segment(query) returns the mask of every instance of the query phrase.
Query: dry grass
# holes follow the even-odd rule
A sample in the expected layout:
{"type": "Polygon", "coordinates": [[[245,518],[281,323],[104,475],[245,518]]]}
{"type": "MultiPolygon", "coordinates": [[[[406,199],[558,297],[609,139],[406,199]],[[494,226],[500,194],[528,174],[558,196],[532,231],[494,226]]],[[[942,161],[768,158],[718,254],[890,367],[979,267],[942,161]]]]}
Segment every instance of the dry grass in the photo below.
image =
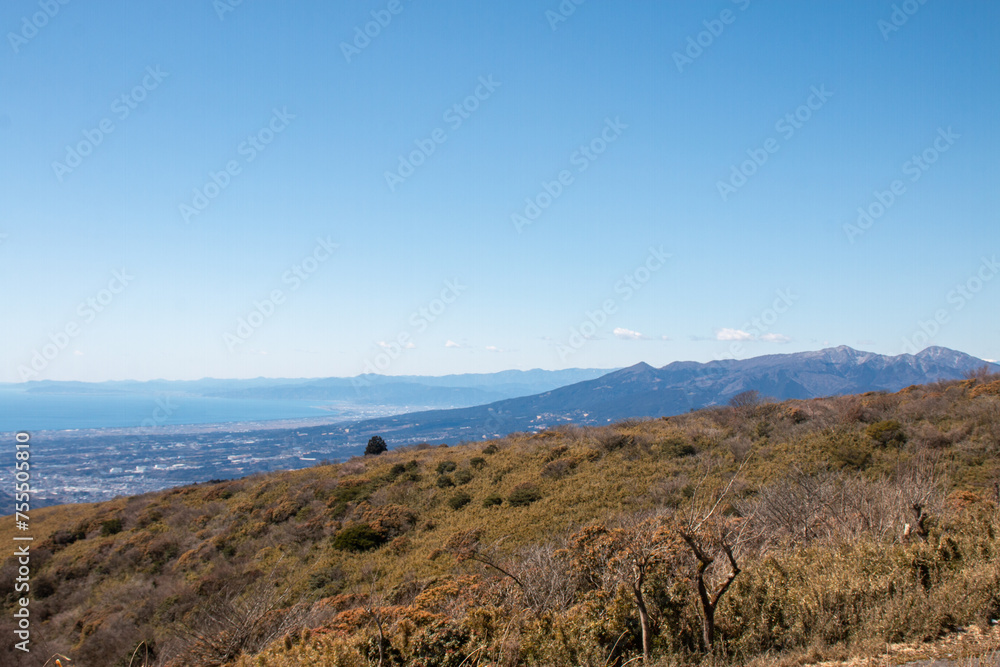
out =
{"type": "MultiPolygon", "coordinates": [[[[247,586],[267,573],[288,598],[279,614],[301,613],[310,633],[293,632],[254,656],[239,657],[239,665],[360,664],[372,632],[365,616],[350,616],[363,567],[376,568],[399,650],[424,642],[430,652],[454,642],[467,664],[619,664],[636,654],[628,596],[603,597],[561,574],[569,609],[556,614],[527,609],[522,595],[501,576],[475,564],[458,564],[444,547],[456,532],[477,526],[503,561],[522,565],[544,586],[556,547],[583,524],[653,510],[683,513],[696,498],[721,487],[743,465],[724,511],[754,516],[759,525],[755,554],[719,611],[726,663],[772,665],[879,655],[886,642],[930,638],[951,627],[988,623],[1000,610],[1000,597],[989,598],[990,586],[1000,590],[1000,554],[997,524],[993,483],[1000,479],[1000,398],[983,389],[983,378],[880,394],[708,410],[676,417],[597,428],[568,427],[454,447],[405,448],[340,464],[189,487],[97,504],[55,507],[32,511],[35,633],[56,652],[85,661],[111,656],[125,664],[143,640],[157,666],[186,650],[181,630],[223,597],[243,609],[232,582],[247,586]],[[369,525],[385,544],[364,554],[334,549],[331,541],[347,527],[369,525]],[[524,484],[536,487],[542,497],[524,506],[482,506],[494,494],[506,499],[524,484]],[[898,421],[906,440],[874,441],[871,423],[898,421]],[[448,460],[455,464],[454,479],[472,478],[456,489],[437,487],[437,467],[448,460]],[[904,538],[904,525],[917,523],[911,506],[921,500],[928,534],[904,538]],[[446,501],[459,489],[472,501],[455,510],[446,501]],[[102,535],[102,525],[121,520],[122,532],[102,535]],[[455,578],[469,576],[476,586],[454,587],[455,578]]],[[[702,662],[691,587],[663,572],[649,584],[659,625],[657,652],[663,665],[702,662]]],[[[12,562],[0,566],[0,591],[12,591],[12,562]]],[[[901,645],[889,653],[916,660],[932,654],[907,653],[901,645]]],[[[0,540],[13,538],[13,522],[2,521],[0,540]]]]}

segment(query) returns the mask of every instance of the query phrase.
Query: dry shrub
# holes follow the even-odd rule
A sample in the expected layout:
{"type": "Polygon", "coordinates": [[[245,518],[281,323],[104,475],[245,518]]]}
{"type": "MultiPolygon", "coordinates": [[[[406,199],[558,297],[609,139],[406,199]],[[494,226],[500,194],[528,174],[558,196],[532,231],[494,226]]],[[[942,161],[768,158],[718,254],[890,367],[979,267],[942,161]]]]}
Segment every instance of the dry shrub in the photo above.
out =
{"type": "Polygon", "coordinates": [[[860,396],[842,396],[833,399],[833,406],[840,424],[847,426],[852,426],[862,422],[866,421],[866,412],[864,404],[860,396]]]}
{"type": "Polygon", "coordinates": [[[635,443],[635,439],[632,434],[622,431],[618,427],[612,426],[600,430],[597,434],[597,442],[601,449],[606,452],[610,452],[625,448],[631,447],[635,443]]]}
{"type": "Polygon", "coordinates": [[[278,588],[274,568],[269,575],[260,577],[243,587],[237,587],[236,580],[229,580],[218,593],[209,597],[187,616],[181,632],[189,642],[178,663],[195,667],[208,667],[227,663],[244,654],[256,653],[300,624],[308,609],[303,605],[284,609],[290,598],[290,587],[278,588]]]}
{"type": "Polygon", "coordinates": [[[911,430],[911,440],[919,449],[943,449],[949,446],[958,439],[959,434],[953,431],[946,434],[934,425],[926,422],[923,422],[914,426],[911,430]]]}
{"type": "Polygon", "coordinates": [[[891,546],[865,538],[841,543],[838,549],[801,549],[773,555],[747,571],[745,578],[738,580],[722,614],[733,655],[751,657],[776,648],[784,651],[819,646],[930,640],[971,622],[984,622],[987,614],[997,612],[1000,570],[995,543],[985,535],[998,530],[997,518],[966,511],[946,522],[926,540],[891,546]]]}
{"type": "Polygon", "coordinates": [[[1000,380],[996,380],[988,383],[978,385],[971,389],[969,393],[969,397],[974,398],[980,396],[1000,396],[1000,380]]]}
{"type": "Polygon", "coordinates": [[[552,479],[560,479],[571,473],[580,464],[580,459],[573,457],[566,457],[549,462],[541,470],[541,476],[552,479]]]}
{"type": "Polygon", "coordinates": [[[884,420],[895,414],[901,400],[898,395],[881,392],[870,392],[862,395],[862,402],[864,406],[867,420],[872,421],[884,420]]]}

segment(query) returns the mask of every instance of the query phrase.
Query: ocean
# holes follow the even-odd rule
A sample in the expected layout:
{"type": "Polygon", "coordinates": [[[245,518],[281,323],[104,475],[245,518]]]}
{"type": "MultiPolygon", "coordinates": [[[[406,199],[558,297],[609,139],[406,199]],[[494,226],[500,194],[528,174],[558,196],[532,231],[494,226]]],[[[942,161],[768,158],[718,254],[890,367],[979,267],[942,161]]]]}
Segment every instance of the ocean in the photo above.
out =
{"type": "Polygon", "coordinates": [[[223,423],[336,416],[338,412],[318,407],[317,401],[301,400],[269,400],[213,398],[175,394],[69,394],[27,393],[19,389],[0,387],[0,432],[47,430],[136,427],[223,423]]]}

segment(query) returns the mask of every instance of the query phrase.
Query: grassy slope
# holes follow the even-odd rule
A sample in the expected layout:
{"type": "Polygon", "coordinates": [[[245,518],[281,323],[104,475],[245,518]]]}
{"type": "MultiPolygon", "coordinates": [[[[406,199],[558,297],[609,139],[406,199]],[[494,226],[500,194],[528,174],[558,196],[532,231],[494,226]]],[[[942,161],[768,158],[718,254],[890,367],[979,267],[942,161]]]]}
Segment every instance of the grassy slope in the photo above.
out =
{"type": "MultiPolygon", "coordinates": [[[[988,495],[1000,474],[1000,400],[984,379],[912,388],[899,393],[788,402],[744,413],[727,408],[598,429],[567,428],[534,436],[515,434],[495,442],[391,452],[375,458],[167,491],[95,504],[52,507],[32,512],[34,655],[67,654],[82,664],[107,665],[130,655],[140,639],[149,641],[162,658],[181,652],[205,602],[233,597],[258,577],[288,595],[279,604],[299,603],[305,623],[323,629],[335,612],[348,605],[364,564],[380,568],[379,588],[396,604],[413,604],[414,596],[457,574],[475,573],[480,580],[490,579],[485,569],[458,564],[441,550],[456,531],[481,526],[485,542],[502,538],[505,552],[562,539],[582,524],[648,508],[681,506],[700,490],[721,486],[748,453],[753,453],[734,491],[748,499],[797,471],[812,474],[838,472],[845,478],[873,480],[894,477],[901,469],[932,465],[940,478],[941,497],[960,488],[988,495]],[[385,546],[361,555],[332,548],[331,541],[347,527],[361,523],[372,525],[388,540],[385,546]],[[483,507],[483,500],[494,493],[507,499],[516,487],[534,484],[542,498],[524,507],[483,507]],[[898,420],[907,441],[878,444],[867,434],[871,424],[898,420]],[[472,475],[471,481],[454,488],[439,488],[436,468],[446,460],[472,475]],[[454,510],[446,502],[460,490],[473,498],[463,509],[454,510]],[[122,522],[122,532],[111,533],[115,519],[122,522]],[[471,464],[476,456],[486,460],[481,469],[471,464]]],[[[785,567],[815,568],[822,558],[809,550],[783,552],[785,567]]],[[[9,560],[0,570],[5,619],[13,604],[14,564],[9,560]]],[[[758,599],[769,584],[756,575],[745,575],[735,596],[758,599]]],[[[779,639],[739,636],[740,646],[782,648],[791,631],[779,639]]],[[[261,664],[284,664],[279,644],[261,656],[261,664]]],[[[871,546],[874,554],[903,548],[894,539],[871,546]]],[[[12,543],[13,521],[0,520],[0,539],[12,543]]],[[[329,644],[318,649],[333,664],[333,653],[347,649],[329,644]]],[[[817,631],[800,629],[795,641],[812,641],[817,631]]],[[[852,587],[831,574],[827,587],[852,587]]],[[[628,616],[628,602],[618,601],[619,616],[628,616]]],[[[839,641],[843,632],[830,630],[831,642],[839,641]]]]}

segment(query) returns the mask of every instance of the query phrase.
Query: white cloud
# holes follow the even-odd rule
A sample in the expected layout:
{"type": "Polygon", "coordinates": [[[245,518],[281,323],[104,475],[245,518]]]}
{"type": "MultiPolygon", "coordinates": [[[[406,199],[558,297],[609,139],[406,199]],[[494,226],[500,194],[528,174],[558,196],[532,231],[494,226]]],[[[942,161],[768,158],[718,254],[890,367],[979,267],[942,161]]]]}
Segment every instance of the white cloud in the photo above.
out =
{"type": "Polygon", "coordinates": [[[486,351],[496,352],[501,353],[499,352],[504,352],[504,350],[498,347],[491,345],[485,347],[486,351]]]}
{"type": "Polygon", "coordinates": [[[445,347],[448,348],[459,348],[463,347],[462,345],[453,341],[449,339],[445,343],[445,347]]]}
{"type": "Polygon", "coordinates": [[[753,340],[753,336],[747,332],[741,330],[729,328],[722,328],[716,331],[716,340],[723,341],[740,341],[753,340]]]}
{"type": "Polygon", "coordinates": [[[83,352],[78,349],[77,349],[73,351],[73,354],[77,356],[83,356],[84,354],[83,352]]]}
{"type": "Polygon", "coordinates": [[[613,334],[618,338],[630,340],[643,340],[648,338],[648,337],[639,332],[619,327],[613,330],[613,334]]]}
{"type": "Polygon", "coordinates": [[[760,337],[760,340],[768,342],[781,344],[790,342],[791,338],[783,334],[773,333],[767,333],[760,337]]]}

